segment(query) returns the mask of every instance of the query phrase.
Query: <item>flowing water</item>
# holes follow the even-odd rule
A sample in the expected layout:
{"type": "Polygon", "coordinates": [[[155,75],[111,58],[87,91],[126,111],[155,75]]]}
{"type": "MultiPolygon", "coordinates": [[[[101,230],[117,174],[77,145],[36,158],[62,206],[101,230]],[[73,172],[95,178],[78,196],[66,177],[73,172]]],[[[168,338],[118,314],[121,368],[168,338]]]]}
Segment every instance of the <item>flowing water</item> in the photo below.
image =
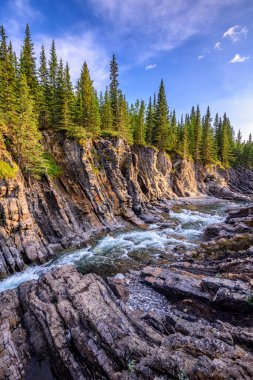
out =
{"type": "Polygon", "coordinates": [[[81,273],[95,272],[106,275],[111,275],[120,272],[124,272],[130,269],[136,269],[149,264],[155,261],[167,261],[179,256],[183,252],[193,249],[203,240],[203,229],[209,225],[223,221],[225,217],[227,208],[235,207],[235,204],[227,201],[223,201],[206,199],[199,201],[192,201],[188,204],[182,204],[174,205],[171,211],[163,216],[166,220],[166,222],[151,224],[148,229],[144,230],[135,227],[127,230],[113,232],[96,240],[88,246],[84,248],[65,252],[46,264],[29,266],[23,272],[17,273],[0,282],[0,292],[5,290],[14,288],[26,281],[34,279],[38,279],[40,275],[47,272],[53,268],[62,266],[66,264],[74,264],[81,273]]]}

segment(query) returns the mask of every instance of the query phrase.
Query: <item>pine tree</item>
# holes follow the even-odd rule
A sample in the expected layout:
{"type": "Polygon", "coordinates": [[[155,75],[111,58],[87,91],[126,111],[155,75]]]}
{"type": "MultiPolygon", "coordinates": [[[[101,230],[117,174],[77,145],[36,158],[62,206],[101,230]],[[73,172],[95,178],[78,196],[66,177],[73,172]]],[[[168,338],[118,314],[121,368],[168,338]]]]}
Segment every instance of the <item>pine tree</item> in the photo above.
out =
{"type": "Polygon", "coordinates": [[[13,126],[17,120],[17,109],[18,105],[17,94],[18,94],[17,87],[17,70],[15,66],[15,60],[14,55],[11,49],[7,47],[7,37],[4,30],[3,25],[0,29],[0,35],[1,39],[0,46],[0,107],[4,120],[4,124],[10,133],[13,126]]]}
{"type": "Polygon", "coordinates": [[[190,155],[190,136],[190,123],[191,125],[190,116],[187,114],[186,113],[185,119],[183,133],[183,143],[182,148],[183,146],[182,153],[184,158],[188,158],[190,155]]]}
{"type": "Polygon", "coordinates": [[[150,145],[153,143],[153,139],[154,121],[154,106],[153,106],[151,97],[150,96],[147,109],[146,118],[146,142],[149,146],[150,145]]]}
{"type": "Polygon", "coordinates": [[[31,91],[31,93],[34,97],[35,101],[37,101],[38,85],[38,81],[36,69],[36,59],[34,49],[34,45],[32,41],[31,36],[29,25],[27,24],[26,26],[24,44],[21,51],[20,60],[20,72],[26,76],[27,83],[31,91]]]}
{"type": "Polygon", "coordinates": [[[79,83],[79,90],[80,103],[82,108],[80,118],[81,126],[86,129],[86,131],[91,133],[93,135],[99,134],[101,122],[99,111],[99,106],[97,97],[93,87],[93,83],[90,77],[88,67],[86,62],[85,62],[82,69],[80,78],[79,83]]]}
{"type": "Polygon", "coordinates": [[[225,167],[229,167],[232,160],[233,142],[233,134],[229,119],[227,118],[226,114],[224,114],[220,133],[220,158],[221,162],[225,167]]]}
{"type": "Polygon", "coordinates": [[[159,149],[169,149],[170,144],[169,137],[169,113],[168,108],[165,91],[164,84],[163,80],[162,79],[160,86],[158,96],[155,119],[154,136],[154,142],[155,146],[159,149]]]}
{"type": "Polygon", "coordinates": [[[136,128],[134,132],[134,143],[142,145],[145,145],[145,102],[142,100],[140,103],[140,105],[138,115],[136,128]]]}
{"type": "Polygon", "coordinates": [[[208,106],[206,114],[203,120],[203,124],[202,131],[203,129],[202,136],[202,140],[201,155],[203,163],[206,164],[211,163],[213,160],[213,156],[214,152],[213,151],[214,141],[213,132],[211,124],[211,120],[212,121],[209,107],[208,106]]]}
{"type": "Polygon", "coordinates": [[[171,151],[175,151],[177,148],[177,122],[176,113],[174,109],[171,116],[170,127],[170,149],[171,151]]]}
{"type": "Polygon", "coordinates": [[[189,118],[188,131],[188,138],[189,144],[188,142],[189,151],[190,152],[188,152],[191,157],[194,157],[195,149],[195,131],[196,113],[194,105],[191,110],[191,113],[189,118]]]}
{"type": "Polygon", "coordinates": [[[69,66],[67,62],[63,73],[64,91],[64,101],[63,120],[63,125],[64,129],[68,130],[72,129],[74,124],[75,110],[75,97],[71,80],[69,66]]]}
{"type": "Polygon", "coordinates": [[[108,88],[107,87],[104,96],[104,97],[101,108],[101,114],[102,130],[108,131],[112,131],[113,127],[113,118],[112,113],[111,104],[109,96],[108,88]]]}
{"type": "Polygon", "coordinates": [[[194,123],[194,140],[193,157],[195,162],[199,162],[201,157],[201,146],[202,132],[201,119],[201,115],[199,105],[197,105],[197,106],[194,123]]]}
{"type": "Polygon", "coordinates": [[[113,54],[112,60],[110,64],[110,89],[109,89],[111,105],[113,121],[113,126],[114,130],[118,130],[117,125],[119,121],[119,108],[118,110],[119,102],[119,92],[118,88],[119,84],[118,79],[118,65],[116,60],[116,56],[113,54]]]}
{"type": "Polygon", "coordinates": [[[128,110],[128,106],[124,96],[123,95],[121,91],[119,91],[119,95],[118,114],[118,125],[117,130],[119,134],[119,136],[125,139],[130,143],[134,142],[133,141],[133,135],[130,126],[129,114],[128,110]]]}
{"type": "Polygon", "coordinates": [[[50,120],[49,105],[49,75],[48,71],[46,58],[44,46],[42,44],[40,56],[39,77],[39,87],[38,98],[39,120],[39,125],[41,129],[45,129],[48,128],[50,120]]]}
{"type": "Polygon", "coordinates": [[[37,175],[44,172],[43,149],[40,143],[41,137],[42,137],[38,129],[38,120],[35,108],[35,103],[30,91],[30,88],[27,83],[25,75],[21,73],[19,87],[19,106],[18,115],[19,117],[17,125],[15,125],[13,132],[13,144],[12,146],[14,154],[18,164],[23,171],[29,174],[37,175]]]}
{"type": "Polygon", "coordinates": [[[58,65],[58,61],[56,53],[56,48],[54,40],[53,39],[50,51],[49,72],[49,106],[50,124],[51,128],[55,128],[57,123],[57,79],[58,65]]]}

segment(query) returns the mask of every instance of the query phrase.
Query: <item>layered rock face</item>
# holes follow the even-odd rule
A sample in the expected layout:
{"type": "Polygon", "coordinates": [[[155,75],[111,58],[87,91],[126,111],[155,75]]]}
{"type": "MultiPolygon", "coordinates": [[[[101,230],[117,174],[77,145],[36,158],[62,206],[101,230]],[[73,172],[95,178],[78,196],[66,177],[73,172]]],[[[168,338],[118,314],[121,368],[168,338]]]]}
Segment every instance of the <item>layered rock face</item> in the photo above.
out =
{"type": "MultiPolygon", "coordinates": [[[[221,173],[217,171],[195,167],[193,163],[178,158],[173,164],[167,154],[163,150],[159,152],[149,147],[129,146],[124,140],[117,138],[109,140],[99,139],[95,141],[86,141],[84,146],[72,140],[67,140],[57,135],[49,137],[45,135],[47,150],[51,151],[57,163],[62,169],[62,175],[56,179],[44,178],[40,181],[36,180],[25,181],[20,173],[16,180],[0,181],[0,278],[16,271],[22,270],[25,264],[36,262],[42,263],[50,259],[56,251],[71,246],[75,247],[85,243],[92,232],[108,228],[113,228],[131,223],[141,226],[148,220],[147,213],[151,211],[155,214],[155,203],[181,196],[201,196],[201,194],[212,194],[229,199],[238,198],[249,199],[244,195],[238,195],[228,189],[228,183],[233,187],[233,191],[240,190],[234,172],[230,179],[228,173],[221,173]]],[[[249,177],[248,194],[252,193],[252,178],[249,177]]]]}
{"type": "MultiPolygon", "coordinates": [[[[252,351],[253,333],[253,285],[252,281],[253,269],[252,253],[253,237],[249,234],[226,240],[228,246],[224,251],[224,238],[201,246],[193,255],[186,254],[183,260],[162,267],[147,267],[141,271],[106,279],[93,274],[83,276],[70,266],[66,266],[46,274],[37,281],[31,281],[22,285],[17,289],[0,294],[1,309],[0,314],[0,379],[17,379],[39,378],[47,368],[48,379],[110,379],[141,380],[198,379],[205,380],[253,379],[253,355],[252,351]]],[[[248,213],[245,208],[242,214],[248,213]]]]}
{"type": "Polygon", "coordinates": [[[130,147],[123,139],[89,141],[83,147],[74,141],[58,139],[50,148],[57,162],[61,166],[63,174],[57,179],[45,178],[41,181],[30,180],[27,184],[20,174],[16,180],[0,182],[0,277],[22,269],[25,263],[38,262],[42,263],[48,260],[56,250],[71,246],[77,246],[85,242],[90,234],[103,228],[114,228],[128,222],[143,226],[143,222],[138,218],[147,203],[160,199],[170,199],[177,196],[173,193],[170,184],[170,176],[172,165],[169,157],[163,152],[158,152],[148,147],[130,147]]]}

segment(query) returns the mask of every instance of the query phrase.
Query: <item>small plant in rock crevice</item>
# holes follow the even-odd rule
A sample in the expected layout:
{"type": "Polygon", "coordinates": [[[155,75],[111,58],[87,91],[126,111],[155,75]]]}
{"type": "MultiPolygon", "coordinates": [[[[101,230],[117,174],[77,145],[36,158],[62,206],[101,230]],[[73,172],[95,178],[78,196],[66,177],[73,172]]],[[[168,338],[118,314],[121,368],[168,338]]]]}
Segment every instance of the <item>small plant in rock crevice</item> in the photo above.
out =
{"type": "Polygon", "coordinates": [[[180,371],[178,375],[178,380],[189,380],[189,378],[186,371],[182,369],[180,369],[180,371]]]}
{"type": "Polygon", "coordinates": [[[135,360],[130,360],[128,363],[128,370],[130,373],[134,373],[135,372],[136,362],[135,360]]]}
{"type": "Polygon", "coordinates": [[[247,303],[251,306],[253,307],[253,293],[251,292],[249,292],[247,299],[247,303]]]}

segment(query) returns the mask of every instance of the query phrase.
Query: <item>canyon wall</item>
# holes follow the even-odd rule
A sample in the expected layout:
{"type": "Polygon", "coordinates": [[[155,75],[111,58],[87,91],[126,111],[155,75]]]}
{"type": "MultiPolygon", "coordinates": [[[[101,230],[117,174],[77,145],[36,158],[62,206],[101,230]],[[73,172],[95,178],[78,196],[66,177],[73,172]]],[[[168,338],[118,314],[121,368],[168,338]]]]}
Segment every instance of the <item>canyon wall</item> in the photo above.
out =
{"type": "MultiPolygon", "coordinates": [[[[16,271],[22,270],[25,264],[36,262],[43,263],[52,258],[56,251],[72,246],[76,247],[82,245],[94,231],[113,228],[131,223],[141,227],[144,223],[148,209],[159,202],[164,202],[173,198],[189,196],[200,196],[204,194],[212,194],[230,199],[237,196],[228,187],[236,191],[238,186],[235,180],[229,183],[229,174],[213,168],[196,167],[193,163],[179,157],[172,162],[169,156],[163,151],[158,151],[150,147],[136,146],[129,146],[123,139],[113,138],[109,140],[99,139],[94,141],[88,140],[82,145],[75,141],[64,139],[60,136],[45,136],[47,147],[62,170],[62,174],[58,178],[52,179],[46,176],[40,180],[25,180],[21,173],[14,179],[8,181],[0,180],[0,278],[16,271]]],[[[252,191],[252,180],[251,185],[244,188],[244,192],[252,191]]],[[[233,172],[233,179],[237,177],[233,172]]]]}

